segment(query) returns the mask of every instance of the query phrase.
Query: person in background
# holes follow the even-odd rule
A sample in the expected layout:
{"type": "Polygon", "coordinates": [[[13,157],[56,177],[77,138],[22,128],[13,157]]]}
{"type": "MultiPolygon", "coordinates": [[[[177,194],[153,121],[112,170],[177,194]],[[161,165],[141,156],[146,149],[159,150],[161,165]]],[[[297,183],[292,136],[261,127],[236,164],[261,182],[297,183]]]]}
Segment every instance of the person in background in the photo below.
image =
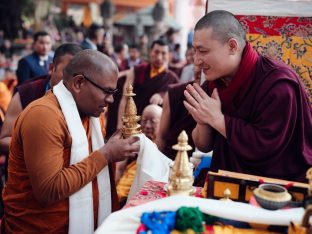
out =
{"type": "MultiPolygon", "coordinates": [[[[178,83],[178,78],[173,72],[168,69],[169,50],[169,46],[165,41],[161,40],[155,40],[152,44],[150,54],[150,63],[138,65],[129,71],[124,87],[124,93],[129,83],[133,84],[133,92],[137,95],[133,97],[137,107],[138,116],[142,114],[143,110],[147,105],[152,104],[161,105],[163,101],[163,97],[165,94],[170,84],[178,83]]],[[[125,104],[125,97],[121,101],[119,109],[119,116],[118,120],[121,121],[121,116],[122,116],[125,104]]],[[[121,122],[120,122],[118,126],[121,126],[121,122]]]]}
{"type": "Polygon", "coordinates": [[[140,52],[138,46],[135,44],[131,44],[129,47],[129,54],[128,58],[124,59],[121,64],[121,68],[120,71],[127,70],[137,65],[140,65],[142,62],[140,58],[140,52]]]}
{"type": "Polygon", "coordinates": [[[87,37],[83,40],[81,44],[80,44],[83,49],[91,49],[98,50],[98,46],[102,45],[105,31],[104,28],[97,24],[92,24],[89,28],[87,32],[87,37]]]}
{"type": "Polygon", "coordinates": [[[17,91],[14,95],[9,105],[1,131],[0,138],[0,152],[5,154],[9,154],[9,145],[11,141],[11,136],[14,123],[18,115],[27,107],[29,103],[44,96],[47,91],[52,87],[58,83],[63,77],[63,71],[74,55],[81,51],[82,49],[79,45],[71,43],[67,43],[59,46],[56,50],[54,55],[53,60],[49,67],[50,75],[46,75],[35,80],[17,87],[17,91]]]}
{"type": "Polygon", "coordinates": [[[193,65],[194,59],[194,52],[192,47],[188,48],[185,54],[186,60],[186,65],[183,67],[180,78],[180,83],[186,83],[194,80],[194,63],[193,65]]]}
{"type": "Polygon", "coordinates": [[[52,47],[52,43],[50,35],[44,31],[40,31],[35,33],[33,37],[33,52],[30,54],[22,58],[18,63],[17,71],[16,72],[18,81],[18,85],[20,85],[26,81],[32,78],[48,74],[49,65],[52,61],[52,57],[50,53],[52,47]]]}
{"type": "Polygon", "coordinates": [[[119,71],[127,70],[126,69],[124,62],[128,57],[128,45],[126,44],[119,44],[121,45],[117,45],[114,49],[114,53],[112,57],[113,61],[117,64],[119,71]]]}
{"type": "MultiPolygon", "coordinates": [[[[133,181],[135,176],[137,166],[136,165],[136,160],[132,159],[128,159],[123,162],[124,165],[119,167],[119,171],[116,172],[116,181],[118,181],[117,186],[117,192],[120,203],[122,207],[126,201],[133,181]]],[[[151,104],[146,107],[143,112],[141,121],[142,133],[146,135],[150,140],[155,141],[158,134],[159,128],[160,119],[162,114],[162,108],[155,104],[151,104]]]]}
{"type": "Polygon", "coordinates": [[[148,36],[145,34],[143,34],[139,36],[139,42],[138,42],[140,54],[141,55],[141,59],[146,62],[148,62],[150,58],[149,57],[149,47],[148,36]]]}

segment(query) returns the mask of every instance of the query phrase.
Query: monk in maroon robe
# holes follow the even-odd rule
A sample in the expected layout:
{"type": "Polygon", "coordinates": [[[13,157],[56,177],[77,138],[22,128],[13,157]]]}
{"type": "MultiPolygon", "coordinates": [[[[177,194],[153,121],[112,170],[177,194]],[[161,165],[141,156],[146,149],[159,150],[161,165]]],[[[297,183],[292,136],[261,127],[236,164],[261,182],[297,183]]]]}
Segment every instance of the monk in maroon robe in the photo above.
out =
{"type": "Polygon", "coordinates": [[[192,135],[196,146],[203,151],[213,150],[211,169],[216,171],[220,169],[295,181],[306,181],[305,176],[307,170],[312,164],[312,109],[306,92],[297,75],[285,64],[258,55],[253,49],[250,44],[245,41],[245,32],[240,24],[231,13],[224,11],[213,11],[201,18],[195,27],[193,46],[195,50],[195,65],[201,67],[207,81],[208,94],[197,85],[188,85],[184,94],[187,100],[183,103],[197,123],[192,135]]]}
{"type": "MultiPolygon", "coordinates": [[[[152,43],[151,47],[150,58],[150,63],[136,66],[128,72],[124,86],[123,91],[125,93],[129,83],[133,85],[133,92],[137,95],[133,97],[135,102],[137,109],[138,116],[142,114],[144,108],[150,104],[162,105],[164,96],[170,84],[178,83],[178,77],[171,71],[167,67],[169,59],[169,46],[165,41],[161,40],[157,40],[152,43]]],[[[121,118],[124,112],[125,105],[126,99],[122,98],[119,106],[118,117],[118,128],[122,127],[121,126],[121,118]]]]}

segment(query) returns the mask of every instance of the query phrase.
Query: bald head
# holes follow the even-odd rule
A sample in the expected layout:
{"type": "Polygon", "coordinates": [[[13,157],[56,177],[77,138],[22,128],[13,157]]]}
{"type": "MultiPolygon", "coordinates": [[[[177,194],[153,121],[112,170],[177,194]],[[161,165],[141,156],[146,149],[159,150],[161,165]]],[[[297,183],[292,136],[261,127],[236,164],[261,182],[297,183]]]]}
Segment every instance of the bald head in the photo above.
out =
{"type": "Polygon", "coordinates": [[[148,105],[143,111],[142,116],[141,126],[142,124],[142,131],[146,136],[152,140],[155,140],[159,130],[159,124],[162,112],[162,108],[159,106],[154,104],[150,104],[152,105],[148,105]]]}
{"type": "Polygon", "coordinates": [[[155,104],[151,104],[147,106],[146,106],[143,111],[142,115],[142,119],[147,113],[151,113],[158,118],[159,116],[159,119],[162,113],[162,108],[159,106],[155,104]]]}
{"type": "Polygon", "coordinates": [[[72,95],[76,103],[79,113],[83,116],[91,116],[98,117],[104,110],[106,106],[113,103],[114,101],[113,95],[116,91],[118,72],[117,66],[113,63],[111,59],[102,53],[95,50],[84,50],[76,54],[64,70],[63,83],[72,95]]]}
{"type": "Polygon", "coordinates": [[[234,38],[237,40],[241,48],[245,47],[246,34],[242,26],[232,13],[222,10],[217,10],[209,13],[204,16],[199,20],[195,26],[195,31],[205,29],[212,28],[212,38],[219,41],[221,43],[226,43],[229,39],[234,38]]]}
{"type": "Polygon", "coordinates": [[[82,74],[86,76],[91,76],[96,73],[99,74],[105,73],[104,74],[110,73],[109,74],[115,73],[117,76],[118,74],[118,69],[116,65],[109,57],[102,53],[98,51],[90,49],[86,49],[76,54],[69,64],[68,64],[64,70],[64,81],[68,81],[76,74],[82,74]]]}

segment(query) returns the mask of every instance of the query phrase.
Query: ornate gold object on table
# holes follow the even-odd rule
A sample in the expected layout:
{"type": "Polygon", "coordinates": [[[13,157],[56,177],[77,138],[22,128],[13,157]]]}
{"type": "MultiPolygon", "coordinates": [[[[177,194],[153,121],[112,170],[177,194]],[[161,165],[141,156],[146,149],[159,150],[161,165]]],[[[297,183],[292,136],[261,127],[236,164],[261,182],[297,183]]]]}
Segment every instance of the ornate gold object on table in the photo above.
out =
{"type": "Polygon", "coordinates": [[[194,180],[192,166],[188,158],[187,152],[193,148],[188,144],[188,137],[185,131],[183,130],[178,137],[178,144],[174,145],[172,148],[178,151],[175,159],[174,163],[170,169],[169,182],[167,191],[169,196],[174,195],[186,195],[191,196],[194,192],[193,184],[194,180]]]}
{"type": "Polygon", "coordinates": [[[311,196],[312,196],[312,168],[310,168],[306,173],[306,178],[307,178],[309,182],[308,195],[311,196]]]}
{"type": "Polygon", "coordinates": [[[141,117],[137,115],[137,109],[134,101],[132,97],[136,95],[137,94],[133,93],[133,88],[131,84],[129,84],[129,85],[126,89],[126,94],[123,95],[126,96],[126,104],[125,108],[124,115],[122,118],[122,134],[124,138],[128,138],[128,137],[133,135],[140,134],[141,132],[141,125],[137,122],[140,121],[141,117]]]}
{"type": "Polygon", "coordinates": [[[231,197],[231,192],[229,188],[226,188],[224,191],[223,195],[225,196],[219,200],[228,201],[233,201],[229,198],[231,197]]]}

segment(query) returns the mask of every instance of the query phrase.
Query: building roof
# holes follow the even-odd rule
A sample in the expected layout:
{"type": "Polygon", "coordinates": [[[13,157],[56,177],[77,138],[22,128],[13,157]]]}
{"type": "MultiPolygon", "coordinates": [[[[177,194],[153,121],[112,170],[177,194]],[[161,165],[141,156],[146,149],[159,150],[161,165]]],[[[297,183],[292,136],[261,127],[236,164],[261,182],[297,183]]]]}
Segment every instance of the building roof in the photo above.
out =
{"type": "MultiPolygon", "coordinates": [[[[138,25],[139,21],[140,22],[146,27],[150,27],[154,25],[155,23],[152,16],[153,6],[149,6],[134,13],[127,14],[122,18],[114,22],[114,24],[118,25],[129,26],[133,26],[138,25]]],[[[173,17],[168,14],[166,14],[166,16],[164,20],[166,26],[167,26],[176,30],[181,29],[181,25],[177,23],[173,17]]]]}

